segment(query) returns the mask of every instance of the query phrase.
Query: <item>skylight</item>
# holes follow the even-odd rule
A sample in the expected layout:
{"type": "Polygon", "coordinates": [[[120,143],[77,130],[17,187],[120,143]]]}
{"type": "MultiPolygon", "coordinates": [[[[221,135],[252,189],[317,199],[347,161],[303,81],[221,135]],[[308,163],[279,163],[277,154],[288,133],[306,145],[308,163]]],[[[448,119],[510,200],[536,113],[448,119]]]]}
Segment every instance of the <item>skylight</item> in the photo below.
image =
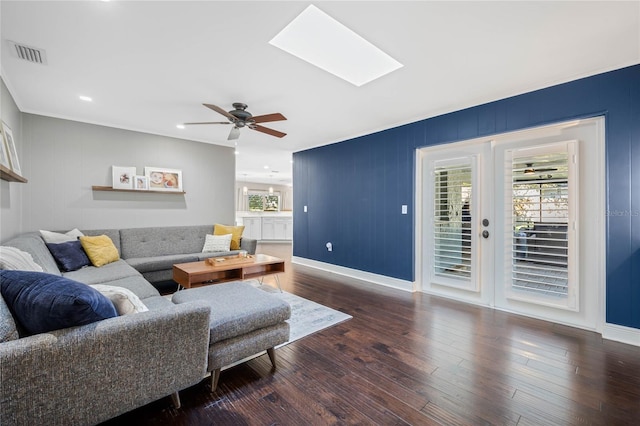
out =
{"type": "Polygon", "coordinates": [[[357,86],[361,86],[369,82],[385,75],[403,66],[403,65],[372,44],[313,5],[310,5],[269,42],[271,44],[299,58],[312,64],[357,86]]]}

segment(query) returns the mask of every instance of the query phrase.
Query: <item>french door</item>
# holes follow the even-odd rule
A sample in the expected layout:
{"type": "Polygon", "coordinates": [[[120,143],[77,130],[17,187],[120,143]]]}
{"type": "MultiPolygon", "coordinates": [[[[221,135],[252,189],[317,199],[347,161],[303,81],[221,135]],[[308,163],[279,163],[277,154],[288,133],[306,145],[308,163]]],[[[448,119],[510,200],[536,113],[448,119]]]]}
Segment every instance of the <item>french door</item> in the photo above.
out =
{"type": "Polygon", "coordinates": [[[422,291],[590,329],[597,329],[601,315],[600,299],[604,266],[603,258],[596,258],[604,236],[604,226],[598,206],[602,199],[603,164],[598,154],[603,141],[603,119],[592,119],[422,150],[422,291]],[[589,170],[581,172],[581,164],[589,170]]]}
{"type": "Polygon", "coordinates": [[[491,303],[491,289],[483,284],[492,279],[491,266],[485,263],[491,258],[492,240],[487,238],[481,238],[482,219],[490,216],[493,192],[482,189],[492,170],[491,146],[489,141],[475,144],[431,151],[423,160],[423,168],[425,172],[424,194],[424,216],[426,220],[423,225],[425,232],[424,246],[425,268],[423,272],[428,288],[455,298],[460,298],[485,304],[491,303]]]}

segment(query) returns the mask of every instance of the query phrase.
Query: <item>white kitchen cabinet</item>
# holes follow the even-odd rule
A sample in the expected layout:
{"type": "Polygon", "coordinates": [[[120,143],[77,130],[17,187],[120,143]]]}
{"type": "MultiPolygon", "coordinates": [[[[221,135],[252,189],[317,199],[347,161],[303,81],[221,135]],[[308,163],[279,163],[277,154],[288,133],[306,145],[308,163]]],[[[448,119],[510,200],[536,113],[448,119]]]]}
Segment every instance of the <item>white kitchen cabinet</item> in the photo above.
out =
{"type": "Polygon", "coordinates": [[[254,216],[252,217],[242,217],[242,223],[245,227],[243,234],[244,237],[258,240],[287,241],[293,240],[293,219],[289,216],[254,216]]]}
{"type": "Polygon", "coordinates": [[[293,222],[291,217],[287,218],[286,219],[285,224],[284,235],[284,239],[287,240],[292,240],[293,238],[293,222]]]}
{"type": "Polygon", "coordinates": [[[293,231],[292,228],[292,217],[262,217],[262,240],[292,240],[293,231]]]}
{"type": "Polygon", "coordinates": [[[262,240],[272,240],[276,239],[275,236],[275,218],[271,217],[267,218],[262,217],[262,240]]]}
{"type": "Polygon", "coordinates": [[[244,237],[258,240],[262,240],[262,218],[258,217],[244,217],[242,221],[245,228],[243,232],[244,237]]]}

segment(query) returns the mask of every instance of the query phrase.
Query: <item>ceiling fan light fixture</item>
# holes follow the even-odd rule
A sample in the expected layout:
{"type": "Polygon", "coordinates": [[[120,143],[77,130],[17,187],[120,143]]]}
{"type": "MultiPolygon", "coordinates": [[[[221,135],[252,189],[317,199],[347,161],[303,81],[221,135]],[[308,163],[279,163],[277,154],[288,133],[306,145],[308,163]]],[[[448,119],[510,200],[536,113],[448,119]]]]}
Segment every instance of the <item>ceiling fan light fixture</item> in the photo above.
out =
{"type": "Polygon", "coordinates": [[[228,137],[228,140],[235,140],[239,138],[240,136],[240,128],[236,126],[234,126],[231,130],[228,137]]]}

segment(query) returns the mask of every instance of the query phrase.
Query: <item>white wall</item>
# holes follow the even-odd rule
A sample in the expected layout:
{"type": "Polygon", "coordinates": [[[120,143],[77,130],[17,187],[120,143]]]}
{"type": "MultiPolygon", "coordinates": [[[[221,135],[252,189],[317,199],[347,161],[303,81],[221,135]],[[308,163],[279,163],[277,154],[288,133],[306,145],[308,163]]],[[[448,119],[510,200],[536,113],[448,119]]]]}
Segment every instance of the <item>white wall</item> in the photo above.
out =
{"type": "MultiPolygon", "coordinates": [[[[20,206],[22,203],[22,195],[25,184],[0,180],[0,242],[22,231],[22,218],[20,206]]],[[[4,82],[0,78],[0,116],[5,123],[11,128],[13,134],[19,161],[22,167],[22,175],[28,178],[25,174],[23,164],[24,157],[23,152],[22,121],[22,116],[13,98],[7,88],[4,82]]]]}
{"type": "MultiPolygon", "coordinates": [[[[18,208],[22,217],[21,232],[40,229],[64,230],[76,227],[83,229],[208,224],[219,223],[233,224],[235,216],[235,156],[232,148],[35,115],[22,113],[23,130],[21,139],[23,150],[21,158],[23,174],[30,181],[22,187],[23,199],[21,208],[11,204],[11,215],[18,208]],[[98,192],[91,189],[93,185],[112,186],[111,165],[122,166],[136,166],[138,174],[143,174],[144,166],[155,166],[182,170],[185,195],[169,194],[111,192],[98,192]]],[[[3,240],[16,232],[2,232],[3,240]]]]}

